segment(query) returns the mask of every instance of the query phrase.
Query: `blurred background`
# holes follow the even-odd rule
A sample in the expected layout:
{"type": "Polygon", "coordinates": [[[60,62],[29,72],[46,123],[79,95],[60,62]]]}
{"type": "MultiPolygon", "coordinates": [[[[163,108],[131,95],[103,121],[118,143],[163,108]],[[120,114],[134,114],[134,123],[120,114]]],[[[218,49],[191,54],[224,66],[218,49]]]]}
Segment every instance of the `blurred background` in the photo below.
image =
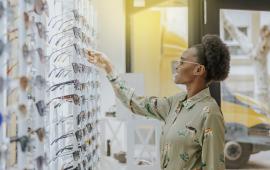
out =
{"type": "MultiPolygon", "coordinates": [[[[270,126],[269,93],[269,77],[270,21],[269,1],[235,0],[196,0],[192,1],[180,0],[143,0],[119,1],[105,2],[99,1],[98,6],[107,12],[99,12],[99,24],[100,32],[98,48],[107,54],[120,72],[125,73],[136,73],[143,76],[144,95],[168,96],[185,89],[181,86],[176,86],[172,80],[174,62],[181,57],[182,52],[191,45],[199,43],[202,36],[208,33],[218,34],[228,46],[231,53],[231,71],[228,79],[220,84],[211,84],[211,90],[212,94],[220,104],[225,118],[227,128],[225,154],[228,169],[270,169],[270,165],[268,161],[270,157],[270,126]]],[[[132,87],[135,83],[130,83],[132,87]]]]}

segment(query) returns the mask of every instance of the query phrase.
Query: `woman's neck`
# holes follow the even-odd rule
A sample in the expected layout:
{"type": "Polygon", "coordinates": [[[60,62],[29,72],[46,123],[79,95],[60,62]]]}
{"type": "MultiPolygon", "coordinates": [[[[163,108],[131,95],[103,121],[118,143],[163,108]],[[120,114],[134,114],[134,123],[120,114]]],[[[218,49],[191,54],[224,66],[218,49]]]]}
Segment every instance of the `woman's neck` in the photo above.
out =
{"type": "Polygon", "coordinates": [[[208,85],[206,84],[196,84],[198,83],[194,84],[194,83],[186,86],[187,92],[187,99],[190,98],[198,93],[202,90],[208,87],[208,85]]]}

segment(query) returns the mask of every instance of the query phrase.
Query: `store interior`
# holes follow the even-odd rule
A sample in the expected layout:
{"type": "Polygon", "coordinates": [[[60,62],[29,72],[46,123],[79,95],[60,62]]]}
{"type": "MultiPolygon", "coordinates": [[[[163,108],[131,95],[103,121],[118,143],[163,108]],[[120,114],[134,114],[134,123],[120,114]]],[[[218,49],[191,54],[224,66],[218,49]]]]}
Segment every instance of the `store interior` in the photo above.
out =
{"type": "Polygon", "coordinates": [[[173,76],[175,72],[176,62],[187,48],[200,42],[203,35],[210,34],[218,34],[228,47],[231,54],[231,70],[228,78],[223,82],[215,82],[210,85],[210,91],[222,110],[226,124],[225,147],[226,169],[270,169],[270,117],[269,92],[270,76],[270,13],[268,0],[257,2],[250,0],[94,0],[0,0],[0,65],[0,170],[82,170],[160,170],[160,134],[163,125],[160,121],[133,114],[115,95],[113,88],[104,71],[88,61],[88,51],[98,51],[107,55],[114,67],[128,86],[134,88],[137,95],[162,97],[169,96],[185,91],[185,86],[174,83],[173,76]]]}

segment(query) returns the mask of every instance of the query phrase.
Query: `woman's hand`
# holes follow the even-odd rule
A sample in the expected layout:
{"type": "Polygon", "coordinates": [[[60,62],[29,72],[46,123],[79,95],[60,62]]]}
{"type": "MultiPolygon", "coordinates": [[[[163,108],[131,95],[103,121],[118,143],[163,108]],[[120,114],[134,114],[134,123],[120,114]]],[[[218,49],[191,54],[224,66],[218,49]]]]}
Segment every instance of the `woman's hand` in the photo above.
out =
{"type": "Polygon", "coordinates": [[[88,61],[93,64],[94,64],[99,67],[105,70],[108,74],[112,72],[113,68],[112,69],[112,65],[109,60],[107,56],[103,53],[96,51],[90,50],[92,51],[88,51],[88,61]]]}

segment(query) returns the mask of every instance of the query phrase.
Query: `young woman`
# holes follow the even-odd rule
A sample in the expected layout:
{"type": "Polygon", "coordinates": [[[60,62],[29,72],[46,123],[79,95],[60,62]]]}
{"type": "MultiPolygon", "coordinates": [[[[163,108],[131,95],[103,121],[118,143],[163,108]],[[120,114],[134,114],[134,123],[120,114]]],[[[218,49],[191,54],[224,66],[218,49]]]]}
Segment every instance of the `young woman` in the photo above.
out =
{"type": "Polygon", "coordinates": [[[165,123],[162,129],[160,150],[161,160],[161,170],[221,170],[225,169],[224,154],[224,134],[225,132],[223,116],[219,106],[210,94],[208,85],[214,81],[221,81],[228,77],[230,65],[230,55],[226,45],[222,42],[218,36],[212,35],[207,35],[202,38],[202,43],[194,46],[186,50],[180,58],[176,70],[174,77],[175,84],[182,84],[186,85],[187,92],[180,93],[170,97],[165,98],[138,96],[134,95],[134,90],[126,86],[114,69],[107,57],[103,53],[89,51],[89,62],[97,65],[105,70],[108,78],[111,83],[118,98],[134,113],[140,115],[157,119],[165,123]]]}

